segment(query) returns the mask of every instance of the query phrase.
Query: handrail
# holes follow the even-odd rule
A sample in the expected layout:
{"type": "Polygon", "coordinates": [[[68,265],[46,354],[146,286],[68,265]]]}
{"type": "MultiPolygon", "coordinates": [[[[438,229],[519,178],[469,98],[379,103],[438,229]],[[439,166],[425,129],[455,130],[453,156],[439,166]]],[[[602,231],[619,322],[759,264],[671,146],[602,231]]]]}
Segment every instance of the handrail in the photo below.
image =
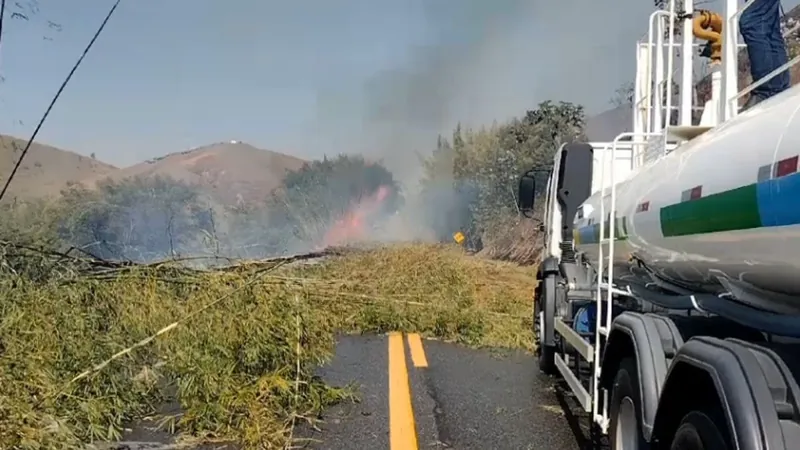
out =
{"type": "MultiPolygon", "coordinates": [[[[651,50],[648,55],[649,59],[648,67],[652,62],[654,56],[652,50],[654,46],[657,46],[655,56],[655,71],[663,76],[663,58],[662,54],[663,50],[663,34],[660,21],[655,20],[664,17],[670,17],[674,20],[674,14],[670,14],[670,11],[659,10],[652,12],[649,17],[648,38],[648,46],[651,50]],[[654,45],[654,31],[655,25],[659,25],[659,42],[654,45]]],[[[652,90],[651,87],[646,96],[646,109],[648,116],[648,125],[645,130],[654,129],[654,124],[662,122],[660,112],[662,96],[659,89],[652,90]],[[653,104],[653,99],[660,105],[657,109],[653,104]]],[[[653,80],[652,66],[648,72],[645,85],[648,86],[658,85],[662,80],[653,80]]],[[[672,46],[669,50],[672,51],[672,46]]]]}
{"type": "MultiPolygon", "coordinates": [[[[765,84],[783,72],[789,69],[800,61],[800,55],[793,58],[789,61],[766,75],[760,79],[755,81],[737,93],[727,100],[729,107],[733,107],[734,103],[757,88],[765,84]]],[[[745,10],[751,6],[754,2],[748,2],[729,19],[728,24],[732,24],[734,19],[738,19],[745,10]]],[[[800,29],[800,23],[782,34],[782,38],[786,38],[787,36],[800,29]]],[[[732,36],[737,48],[747,46],[738,44],[738,36],[732,36]]]]}
{"type": "MultiPolygon", "coordinates": [[[[615,157],[621,139],[628,137],[635,139],[661,135],[662,133],[644,132],[646,133],[626,132],[618,135],[610,145],[606,143],[603,153],[600,178],[599,215],[599,229],[596,293],[595,299],[597,311],[597,318],[598,322],[606,321],[605,326],[599,324],[595,328],[596,342],[600,342],[601,327],[609,331],[612,317],[611,308],[613,300],[613,293],[612,289],[607,289],[605,301],[608,311],[604,311],[604,306],[602,282],[604,276],[608,277],[609,286],[613,281],[615,226],[614,222],[616,209],[615,157]],[[610,191],[609,211],[609,223],[608,238],[605,237],[606,214],[605,207],[606,185],[605,180],[606,165],[609,165],[611,182],[609,187],[610,191]],[[605,238],[608,240],[609,265],[607,269],[603,265],[605,257],[603,247],[605,238]],[[610,166],[607,162],[610,157],[610,166]],[[611,147],[611,152],[606,151],[611,147]],[[607,275],[603,272],[607,270],[607,275]]],[[[598,344],[595,348],[595,361],[600,361],[600,347],[598,344]]],[[[593,395],[595,400],[599,392],[595,383],[593,395]]],[[[599,374],[599,369],[595,362],[595,375],[599,374]]],[[[597,414],[597,404],[594,405],[593,414],[597,414]]],[[[636,156],[632,154],[632,160],[636,156]]]]}
{"type": "Polygon", "coordinates": [[[783,33],[782,36],[784,39],[789,35],[800,29],[800,23],[798,23],[792,28],[783,33]]]}
{"type": "MultiPolygon", "coordinates": [[[[642,70],[636,83],[640,88],[635,95],[633,103],[634,114],[640,119],[634,120],[634,132],[661,132],[663,128],[674,124],[691,125],[692,117],[691,111],[705,110],[695,106],[690,98],[694,89],[691,74],[687,77],[687,68],[682,69],[676,65],[674,50],[685,49],[686,53],[683,57],[683,67],[687,65],[686,60],[691,58],[691,49],[703,46],[685,35],[682,43],[677,36],[679,18],[684,21],[683,28],[686,29],[692,25],[691,19],[679,12],[675,0],[670,0],[668,7],[651,12],[648,19],[649,25],[647,32],[637,40],[637,51],[641,62],[637,62],[637,68],[643,65],[647,65],[647,70],[642,70]],[[676,104],[674,81],[682,80],[681,95],[676,104]],[[677,123],[673,115],[675,111],[680,112],[677,123]],[[683,84],[688,84],[692,89],[685,88],[683,84]]],[[[726,32],[727,46],[722,49],[729,62],[721,68],[725,85],[717,95],[722,94],[716,103],[717,107],[725,106],[725,111],[729,111],[734,102],[756,89],[790,67],[800,62],[800,58],[796,58],[740,92],[733,95],[738,88],[737,77],[734,73],[739,49],[748,47],[738,37],[738,20],[753,3],[748,1],[740,9],[733,5],[723,14],[726,32]]],[[[799,24],[782,34],[786,37],[800,29],[799,24]]],[[[695,11],[693,2],[688,0],[687,10],[695,11]]],[[[720,121],[730,117],[728,113],[721,112],[720,121]]]]}
{"type": "Polygon", "coordinates": [[[751,84],[728,100],[732,103],[750,92],[766,83],[779,74],[800,62],[800,54],[763,77],[759,80],[751,84]]]}
{"type": "MultiPolygon", "coordinates": [[[[766,83],[779,74],[800,62],[800,54],[794,58],[757,81],[752,83],[742,90],[729,100],[730,103],[737,101],[745,95],[753,91],[753,90],[766,83]]],[[[781,35],[784,39],[789,35],[800,29],[800,22],[796,25],[781,35]]]]}
{"type": "Polygon", "coordinates": [[[672,89],[673,85],[672,81],[675,74],[673,72],[675,52],[672,49],[675,42],[675,24],[677,16],[675,10],[675,0],[669,2],[669,17],[670,17],[668,29],[668,43],[670,50],[668,53],[667,62],[667,79],[665,80],[666,86],[666,112],[665,110],[667,127],[671,124],[672,114],[671,115],[672,97],[672,89]]]}
{"type": "MultiPolygon", "coordinates": [[[[729,20],[728,25],[732,24],[734,19],[738,19],[754,2],[752,1],[748,1],[750,2],[746,2],[744,6],[735,13],[733,14],[729,20]]],[[[738,40],[738,37],[734,36],[734,40],[738,40]]]]}

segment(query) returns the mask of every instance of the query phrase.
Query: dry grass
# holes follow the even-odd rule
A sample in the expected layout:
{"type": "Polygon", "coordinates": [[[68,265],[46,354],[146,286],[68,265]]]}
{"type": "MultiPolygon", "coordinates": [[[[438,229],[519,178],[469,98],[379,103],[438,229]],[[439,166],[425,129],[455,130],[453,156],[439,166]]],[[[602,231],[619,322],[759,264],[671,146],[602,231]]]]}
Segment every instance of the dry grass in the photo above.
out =
{"type": "Polygon", "coordinates": [[[139,267],[120,269],[109,275],[35,283],[9,272],[0,278],[0,410],[0,448],[72,448],[86,441],[117,439],[123,427],[132,420],[157,413],[160,405],[172,398],[179,400],[183,414],[163,418],[163,423],[194,439],[239,441],[249,448],[280,448],[287,444],[296,421],[312,417],[325,406],[349,397],[351,392],[328,386],[313,376],[314,368],[331,358],[336,332],[419,331],[425,335],[472,345],[529,348],[531,344],[530,297],[533,287],[533,269],[464,256],[458,248],[420,245],[374,249],[333,258],[322,264],[277,267],[276,262],[253,263],[224,271],[180,271],[170,267],[139,267]],[[81,378],[80,373],[133,346],[132,350],[81,378]]]}
{"type": "Polygon", "coordinates": [[[521,267],[513,264],[466,256],[459,247],[447,245],[402,245],[375,249],[357,255],[340,257],[327,264],[304,271],[305,284],[316,283],[315,291],[328,301],[335,300],[330,310],[338,313],[337,321],[340,329],[356,332],[414,331],[428,336],[475,346],[529,349],[532,344],[530,307],[535,273],[531,267],[521,267]]]}
{"type": "Polygon", "coordinates": [[[529,219],[514,217],[499,222],[493,226],[494,232],[484,240],[485,247],[481,250],[480,255],[484,257],[496,260],[509,261],[521,264],[530,265],[539,260],[543,249],[544,234],[538,230],[538,223],[529,219]]]}

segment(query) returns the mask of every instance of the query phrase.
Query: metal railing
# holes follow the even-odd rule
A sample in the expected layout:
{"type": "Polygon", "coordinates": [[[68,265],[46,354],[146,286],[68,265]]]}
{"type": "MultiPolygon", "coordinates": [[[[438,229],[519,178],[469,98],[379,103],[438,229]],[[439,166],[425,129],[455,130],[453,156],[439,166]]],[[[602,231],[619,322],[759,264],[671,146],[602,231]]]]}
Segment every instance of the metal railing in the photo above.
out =
{"type": "MultiPolygon", "coordinates": [[[[727,118],[735,117],[738,113],[738,101],[743,97],[759,87],[765,84],[783,72],[789,69],[800,62],[800,55],[796,56],[781,66],[777,68],[760,79],[753,82],[742,90],[738,90],[738,48],[746,48],[746,44],[739,44],[738,40],[739,38],[738,21],[743,13],[755,2],[749,1],[729,17],[725,27],[729,30],[727,35],[732,40],[737,51],[735,51],[732,60],[728,63],[733,65],[734,71],[728,70],[723,76],[733,76],[736,83],[736,87],[737,93],[725,99],[725,103],[727,114],[722,117],[727,118]]],[[[792,28],[781,34],[784,39],[789,35],[800,29],[800,22],[792,28]]],[[[727,6],[732,4],[730,1],[727,6]]]]}
{"type": "MultiPolygon", "coordinates": [[[[695,43],[691,28],[691,19],[685,20],[683,28],[683,42],[676,42],[676,22],[678,13],[684,15],[694,12],[693,0],[684,0],[684,11],[676,12],[676,0],[671,0],[666,10],[657,10],[650,14],[648,22],[648,33],[637,43],[637,64],[647,64],[647,70],[642,79],[637,76],[633,106],[634,117],[633,132],[659,132],[666,126],[681,125],[692,125],[692,112],[704,109],[701,105],[695,106],[692,101],[694,89],[693,68],[693,50],[705,44],[695,43]],[[676,100],[673,95],[675,78],[679,69],[683,69],[680,75],[680,96],[677,100],[677,108],[672,107],[676,100]],[[681,67],[675,68],[675,50],[683,50],[681,67]],[[640,58],[640,45],[645,47],[646,61],[640,58]],[[679,111],[677,123],[672,114],[675,110],[679,111]]],[[[737,0],[726,0],[724,15],[725,19],[723,30],[723,66],[721,72],[720,93],[716,93],[719,122],[735,117],[738,112],[737,103],[742,98],[800,62],[800,54],[761,79],[753,82],[742,90],[738,90],[738,50],[748,47],[739,41],[738,21],[753,2],[747,2],[739,9],[737,0]]],[[[800,22],[782,34],[784,38],[800,29],[800,22]]]]}
{"type": "Polygon", "coordinates": [[[595,339],[593,368],[592,417],[606,432],[608,427],[607,392],[604,391],[604,411],[598,412],[600,392],[598,384],[601,372],[601,338],[607,338],[611,326],[612,316],[613,296],[620,292],[612,287],[614,259],[614,246],[616,235],[616,199],[617,189],[615,163],[617,156],[617,151],[622,139],[648,138],[661,135],[661,133],[644,133],[626,132],[618,135],[610,144],[605,145],[600,177],[600,197],[599,214],[600,226],[598,244],[598,258],[596,276],[596,290],[595,294],[596,314],[595,339]],[[609,190],[609,204],[608,237],[606,237],[606,215],[605,200],[607,189],[609,190]],[[610,177],[608,189],[605,182],[606,169],[610,158],[610,177]],[[605,258],[603,247],[606,243],[608,247],[608,268],[605,267],[605,258]]]}

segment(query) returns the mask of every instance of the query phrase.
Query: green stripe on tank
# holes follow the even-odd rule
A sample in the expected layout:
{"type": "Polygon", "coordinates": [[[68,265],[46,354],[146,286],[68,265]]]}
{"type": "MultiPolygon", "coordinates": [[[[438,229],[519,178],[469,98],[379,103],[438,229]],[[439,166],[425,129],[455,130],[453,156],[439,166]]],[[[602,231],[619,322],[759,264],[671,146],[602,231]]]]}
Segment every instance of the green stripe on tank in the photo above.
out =
{"type": "Polygon", "coordinates": [[[756,184],[746,186],[696,199],[683,202],[660,208],[660,221],[663,237],[671,237],[707,233],[757,228],[762,226],[758,206],[756,184]]]}

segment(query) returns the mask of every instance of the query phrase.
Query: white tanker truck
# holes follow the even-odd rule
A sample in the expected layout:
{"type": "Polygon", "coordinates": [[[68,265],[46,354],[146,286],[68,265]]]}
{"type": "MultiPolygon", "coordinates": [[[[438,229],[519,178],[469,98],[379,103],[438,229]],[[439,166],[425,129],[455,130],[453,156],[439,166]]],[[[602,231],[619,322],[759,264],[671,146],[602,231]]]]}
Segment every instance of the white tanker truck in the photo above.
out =
{"type": "MultiPolygon", "coordinates": [[[[546,190],[543,224],[546,252],[540,264],[534,306],[534,326],[540,371],[560,376],[592,419],[594,428],[608,435],[612,449],[757,450],[800,450],[800,171],[800,85],[741,113],[737,103],[754,87],[738,90],[738,17],[742,11],[736,0],[726,0],[722,14],[692,10],[692,0],[684,0],[681,12],[672,0],[667,10],[652,13],[648,35],[637,44],[637,69],[633,107],[633,130],[608,143],[573,143],[562,146],[556,154],[546,190]],[[713,97],[702,107],[692,106],[695,37],[708,41],[713,97]],[[679,98],[673,106],[672,76],[680,70],[679,98]],[[699,124],[692,120],[693,111],[703,111],[699,124]]],[[[538,178],[533,170],[522,176],[518,196],[522,212],[533,210],[538,178]]],[[[796,57],[782,71],[799,61],[796,57]]]]}

